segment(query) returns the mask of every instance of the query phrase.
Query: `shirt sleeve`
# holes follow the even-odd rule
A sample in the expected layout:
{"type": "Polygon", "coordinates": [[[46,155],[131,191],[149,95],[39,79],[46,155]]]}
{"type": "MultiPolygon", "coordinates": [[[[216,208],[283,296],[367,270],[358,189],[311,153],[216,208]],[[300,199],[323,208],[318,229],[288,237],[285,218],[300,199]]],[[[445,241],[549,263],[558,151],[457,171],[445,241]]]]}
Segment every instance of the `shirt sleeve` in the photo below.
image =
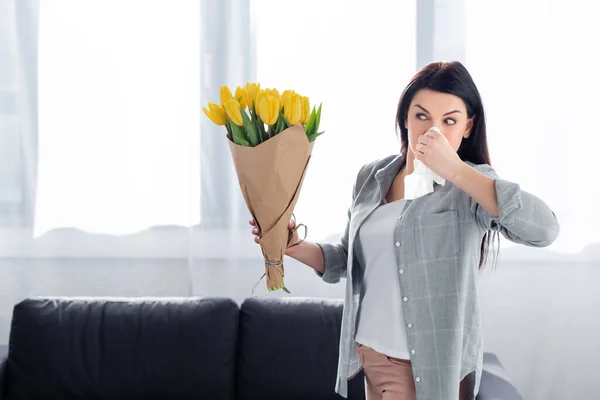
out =
{"type": "MultiPolygon", "coordinates": [[[[334,244],[326,243],[316,243],[322,249],[324,260],[324,273],[322,273],[315,271],[318,276],[328,283],[338,283],[341,278],[345,278],[347,273],[348,255],[348,250],[349,230],[351,218],[351,206],[348,210],[348,216],[346,226],[339,243],[334,244]]],[[[357,175],[356,181],[354,185],[351,204],[353,204],[357,194],[357,188],[360,188],[359,181],[361,178],[362,173],[365,169],[364,165],[357,175]]]]}
{"type": "Polygon", "coordinates": [[[500,231],[509,241],[535,247],[546,247],[553,243],[558,236],[560,230],[558,221],[555,214],[544,201],[534,195],[522,190],[518,184],[500,179],[492,167],[486,164],[473,166],[476,170],[494,179],[499,211],[499,216],[492,216],[472,198],[470,198],[470,210],[474,214],[479,226],[486,230],[500,231]]]}

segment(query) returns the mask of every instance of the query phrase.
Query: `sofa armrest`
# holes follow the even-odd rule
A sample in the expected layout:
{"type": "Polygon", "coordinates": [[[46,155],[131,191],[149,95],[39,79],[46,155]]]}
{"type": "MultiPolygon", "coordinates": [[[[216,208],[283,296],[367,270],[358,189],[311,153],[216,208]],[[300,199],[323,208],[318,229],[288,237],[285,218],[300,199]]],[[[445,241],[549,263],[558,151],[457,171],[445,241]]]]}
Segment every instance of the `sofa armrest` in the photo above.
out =
{"type": "Polygon", "coordinates": [[[6,370],[8,350],[8,346],[0,345],[0,400],[3,400],[6,389],[6,370]]]}
{"type": "Polygon", "coordinates": [[[489,353],[484,353],[483,368],[479,393],[476,400],[523,400],[523,398],[516,388],[511,382],[502,365],[495,354],[489,353]]]}

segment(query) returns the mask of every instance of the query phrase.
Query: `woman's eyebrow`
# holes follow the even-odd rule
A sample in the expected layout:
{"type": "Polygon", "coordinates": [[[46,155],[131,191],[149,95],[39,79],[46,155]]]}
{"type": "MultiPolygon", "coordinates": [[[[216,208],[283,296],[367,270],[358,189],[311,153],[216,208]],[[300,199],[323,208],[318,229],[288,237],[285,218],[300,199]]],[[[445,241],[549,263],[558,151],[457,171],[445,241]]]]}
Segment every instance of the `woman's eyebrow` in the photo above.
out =
{"type": "Polygon", "coordinates": [[[425,112],[429,114],[429,111],[425,109],[425,108],[418,104],[415,104],[414,107],[418,107],[419,108],[425,112]]]}
{"type": "MultiPolygon", "coordinates": [[[[414,107],[418,107],[419,108],[428,114],[430,114],[430,112],[420,105],[419,104],[415,104],[414,107]]],[[[453,110],[449,112],[448,112],[442,115],[445,116],[455,113],[461,113],[461,111],[459,110],[453,110]]]]}
{"type": "Polygon", "coordinates": [[[442,115],[445,116],[455,113],[461,113],[461,111],[459,110],[455,110],[448,112],[442,115]]]}

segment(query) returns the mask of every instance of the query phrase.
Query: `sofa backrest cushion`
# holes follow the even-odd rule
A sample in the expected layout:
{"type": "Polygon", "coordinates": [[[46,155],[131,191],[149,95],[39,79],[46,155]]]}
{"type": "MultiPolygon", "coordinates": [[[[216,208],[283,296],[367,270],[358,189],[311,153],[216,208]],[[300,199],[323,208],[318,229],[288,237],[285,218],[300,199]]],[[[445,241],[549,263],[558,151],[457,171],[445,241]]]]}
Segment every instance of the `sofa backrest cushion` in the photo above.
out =
{"type": "Polygon", "coordinates": [[[14,307],[7,368],[7,399],[38,398],[126,399],[175,398],[199,398],[234,399],[236,349],[238,337],[239,306],[230,299],[108,299],[95,299],[28,299],[14,307]]]}
{"type": "MultiPolygon", "coordinates": [[[[342,399],[335,390],[343,302],[335,300],[296,299],[261,299],[253,298],[245,301],[241,307],[237,378],[238,398],[242,400],[259,399],[263,400],[306,399],[342,399]]],[[[350,382],[349,399],[364,399],[364,387],[362,372],[350,382]]]]}

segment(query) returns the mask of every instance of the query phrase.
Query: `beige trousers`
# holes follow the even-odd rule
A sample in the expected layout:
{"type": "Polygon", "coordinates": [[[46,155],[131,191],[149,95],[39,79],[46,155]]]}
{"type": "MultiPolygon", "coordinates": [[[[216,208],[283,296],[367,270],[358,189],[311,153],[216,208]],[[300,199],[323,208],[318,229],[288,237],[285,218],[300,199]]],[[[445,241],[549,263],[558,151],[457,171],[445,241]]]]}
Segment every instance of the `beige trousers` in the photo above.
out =
{"type": "MultiPolygon", "coordinates": [[[[358,346],[357,350],[364,369],[367,400],[416,400],[416,391],[411,362],[407,359],[401,359],[392,357],[382,354],[367,346],[358,346]]],[[[460,392],[460,400],[468,398],[465,385],[461,383],[460,392]]]]}

